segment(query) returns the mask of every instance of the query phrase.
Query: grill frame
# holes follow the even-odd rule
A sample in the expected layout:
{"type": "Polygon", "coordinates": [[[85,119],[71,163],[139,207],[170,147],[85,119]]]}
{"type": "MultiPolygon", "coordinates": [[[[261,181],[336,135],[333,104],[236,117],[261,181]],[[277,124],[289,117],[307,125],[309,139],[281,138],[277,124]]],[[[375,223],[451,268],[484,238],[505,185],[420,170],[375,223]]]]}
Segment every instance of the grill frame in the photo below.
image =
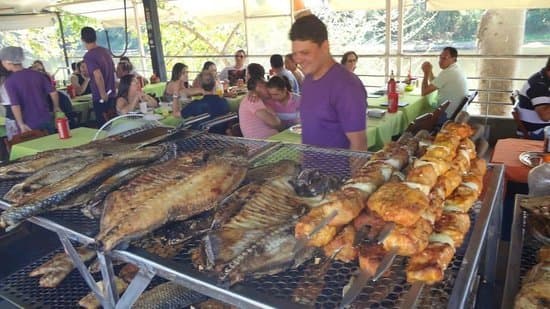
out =
{"type": "MultiPolygon", "coordinates": [[[[167,280],[172,280],[206,295],[243,308],[291,308],[305,306],[283,299],[282,295],[277,295],[277,289],[288,291],[285,280],[271,278],[275,277],[290,278],[304,272],[307,267],[316,267],[310,261],[296,270],[292,270],[270,277],[270,279],[248,280],[229,289],[218,285],[214,278],[196,270],[188,264],[188,245],[179,256],[170,261],[152,255],[139,248],[130,248],[126,250],[115,250],[107,257],[133,263],[143,268],[154,271],[156,275],[167,280]],[[278,280],[269,288],[261,287],[265,280],[278,280]]],[[[481,202],[476,203],[475,210],[471,212],[472,226],[462,247],[458,249],[452,265],[446,272],[445,280],[442,287],[435,288],[446,292],[438,294],[434,292],[434,288],[425,288],[420,297],[419,307],[427,304],[432,305],[432,298],[442,295],[449,301],[444,305],[453,308],[475,301],[475,289],[476,275],[482,263],[481,256],[485,250],[485,256],[491,256],[491,239],[495,244],[493,230],[499,229],[500,207],[495,207],[502,194],[503,165],[489,165],[485,181],[485,187],[481,202]],[[465,256],[470,263],[461,263],[465,256]],[[455,278],[453,282],[449,282],[449,275],[455,278]]],[[[178,146],[178,152],[210,149],[235,143],[243,144],[248,147],[252,166],[289,158],[299,162],[305,167],[315,167],[324,172],[344,177],[350,177],[351,168],[341,168],[350,162],[359,166],[369,158],[368,153],[334,149],[325,149],[299,144],[286,144],[209,134],[199,134],[187,138],[175,141],[178,146]]],[[[401,282],[386,278],[380,279],[378,283],[368,285],[360,294],[352,307],[398,307],[410,286],[404,282],[405,258],[398,257],[390,269],[391,273],[399,273],[401,282]],[[371,295],[382,297],[384,293],[388,295],[373,303],[371,295]],[[392,286],[384,291],[379,291],[381,283],[392,286]]],[[[92,244],[94,236],[98,229],[99,221],[86,218],[76,210],[71,214],[65,210],[39,217],[34,217],[27,220],[84,244],[92,244]],[[78,224],[67,225],[71,221],[78,224]]],[[[340,301],[334,295],[341,295],[341,287],[346,284],[356,266],[334,261],[327,273],[333,286],[326,287],[322,292],[329,295],[317,299],[316,307],[334,307],[340,301]],[[338,273],[345,268],[344,275],[338,273]]],[[[0,208],[6,208],[11,205],[0,200],[0,208]]],[[[483,271],[487,272],[487,267],[483,267],[483,271]]],[[[1,191],[6,186],[0,186],[1,191]]]]}

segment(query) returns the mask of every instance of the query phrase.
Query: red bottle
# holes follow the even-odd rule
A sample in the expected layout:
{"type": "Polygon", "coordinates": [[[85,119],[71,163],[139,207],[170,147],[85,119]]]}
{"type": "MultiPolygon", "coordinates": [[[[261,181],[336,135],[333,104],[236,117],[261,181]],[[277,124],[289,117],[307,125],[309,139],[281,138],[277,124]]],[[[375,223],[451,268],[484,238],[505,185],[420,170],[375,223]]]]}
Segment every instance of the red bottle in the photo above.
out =
{"type": "Polygon", "coordinates": [[[396,82],[394,78],[394,74],[391,70],[390,80],[388,81],[387,90],[388,103],[388,107],[387,109],[389,113],[393,113],[397,112],[398,108],[398,98],[399,96],[397,92],[396,86],[396,82]]]}
{"type": "Polygon", "coordinates": [[[66,139],[71,137],[70,132],[68,121],[69,120],[65,117],[59,117],[61,118],[56,118],[56,127],[58,131],[59,138],[62,139],[66,139]]]}
{"type": "Polygon", "coordinates": [[[69,94],[70,98],[74,98],[76,95],[76,90],[72,84],[71,84],[67,86],[67,93],[69,94]]]}

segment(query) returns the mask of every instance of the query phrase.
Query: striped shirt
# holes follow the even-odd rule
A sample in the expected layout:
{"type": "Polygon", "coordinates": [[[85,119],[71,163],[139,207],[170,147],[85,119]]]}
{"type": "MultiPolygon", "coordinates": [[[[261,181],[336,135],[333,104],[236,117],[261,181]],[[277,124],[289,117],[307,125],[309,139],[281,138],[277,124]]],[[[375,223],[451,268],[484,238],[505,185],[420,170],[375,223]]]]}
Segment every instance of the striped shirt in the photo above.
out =
{"type": "Polygon", "coordinates": [[[535,110],[535,107],[542,106],[550,104],[550,79],[547,75],[546,70],[543,69],[531,76],[519,92],[519,101],[517,107],[520,117],[526,128],[532,135],[539,135],[544,127],[550,125],[550,121],[543,121],[535,110]]]}

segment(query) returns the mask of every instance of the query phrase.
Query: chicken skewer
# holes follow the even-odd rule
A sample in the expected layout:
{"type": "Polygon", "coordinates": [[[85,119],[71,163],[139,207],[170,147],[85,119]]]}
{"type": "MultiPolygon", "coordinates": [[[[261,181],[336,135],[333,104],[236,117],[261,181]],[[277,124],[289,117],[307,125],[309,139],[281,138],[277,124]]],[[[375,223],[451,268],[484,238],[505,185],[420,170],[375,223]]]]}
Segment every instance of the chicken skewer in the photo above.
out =
{"type": "MultiPolygon", "coordinates": [[[[449,158],[456,148],[462,145],[458,139],[451,137],[453,132],[446,132],[442,134],[448,139],[443,139],[440,134],[436,138],[437,144],[429,147],[420,161],[416,161],[412,171],[408,173],[406,187],[398,184],[385,184],[368,200],[377,199],[373,196],[378,194],[382,202],[377,205],[379,212],[392,221],[408,225],[404,227],[388,228],[391,232],[380,235],[380,243],[387,239],[385,234],[390,237],[386,248],[373,254],[370,260],[374,264],[365,269],[361,263],[362,259],[369,261],[368,257],[360,254],[360,265],[362,270],[358,276],[352,278],[343,293],[342,308],[352,302],[369,279],[376,280],[389,268],[397,254],[406,255],[414,254],[428,245],[428,237],[431,232],[431,224],[441,215],[443,199],[450,194],[460,181],[460,171],[455,168],[451,169],[451,165],[441,158],[449,158]],[[429,221],[421,217],[429,211],[429,205],[435,210],[429,221]],[[421,192],[426,196],[433,186],[435,192],[431,195],[432,199],[427,201],[422,198],[421,192]],[[390,212],[396,208],[406,212],[390,212]],[[410,226],[417,222],[416,227],[411,230],[410,226]],[[413,244],[405,248],[401,244],[413,244]],[[407,201],[405,207],[398,207],[407,201]],[[382,258],[376,254],[382,252],[382,258]],[[413,188],[418,190],[413,191],[407,190],[413,188]],[[400,192],[393,196],[393,192],[400,192]],[[440,199],[433,199],[437,195],[440,199]],[[432,176],[426,178],[426,174],[432,176]],[[438,174],[445,177],[437,177],[438,174]]],[[[466,150],[460,152],[461,162],[469,162],[472,151],[467,151],[473,143],[465,143],[466,150]]],[[[460,128],[470,128],[461,124],[460,128]]],[[[465,135],[472,135],[468,131],[465,135]]],[[[475,158],[475,150],[472,154],[475,158]]]]}

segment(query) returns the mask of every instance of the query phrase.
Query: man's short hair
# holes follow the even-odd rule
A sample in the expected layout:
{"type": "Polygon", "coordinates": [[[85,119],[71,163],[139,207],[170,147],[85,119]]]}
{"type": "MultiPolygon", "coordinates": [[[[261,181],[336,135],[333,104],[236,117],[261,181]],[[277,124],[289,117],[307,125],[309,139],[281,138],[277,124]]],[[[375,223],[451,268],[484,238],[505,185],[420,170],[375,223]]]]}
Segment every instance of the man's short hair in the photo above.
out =
{"type": "Polygon", "coordinates": [[[202,88],[206,91],[212,91],[214,88],[216,84],[216,79],[213,73],[209,71],[205,70],[199,74],[198,79],[202,88]]]}
{"type": "Polygon", "coordinates": [[[328,34],[326,26],[316,15],[310,14],[311,15],[306,15],[297,19],[292,26],[289,33],[289,37],[292,42],[297,40],[302,41],[313,41],[319,45],[328,39],[328,34]]]}
{"type": "Polygon", "coordinates": [[[457,59],[458,55],[458,52],[456,48],[448,46],[443,49],[443,51],[448,51],[451,56],[452,57],[456,59],[457,59]]]}
{"type": "Polygon", "coordinates": [[[255,78],[264,78],[265,74],[265,70],[262,65],[261,65],[257,63],[252,63],[247,66],[248,71],[248,74],[250,78],[250,79],[255,78]]]}
{"type": "Polygon", "coordinates": [[[81,39],[86,43],[92,43],[96,42],[97,36],[96,38],[96,33],[94,29],[90,27],[83,27],[81,30],[81,39]]]}
{"type": "Polygon", "coordinates": [[[284,65],[283,59],[282,55],[278,54],[275,54],[270,57],[270,63],[272,68],[282,68],[284,65]]]}

